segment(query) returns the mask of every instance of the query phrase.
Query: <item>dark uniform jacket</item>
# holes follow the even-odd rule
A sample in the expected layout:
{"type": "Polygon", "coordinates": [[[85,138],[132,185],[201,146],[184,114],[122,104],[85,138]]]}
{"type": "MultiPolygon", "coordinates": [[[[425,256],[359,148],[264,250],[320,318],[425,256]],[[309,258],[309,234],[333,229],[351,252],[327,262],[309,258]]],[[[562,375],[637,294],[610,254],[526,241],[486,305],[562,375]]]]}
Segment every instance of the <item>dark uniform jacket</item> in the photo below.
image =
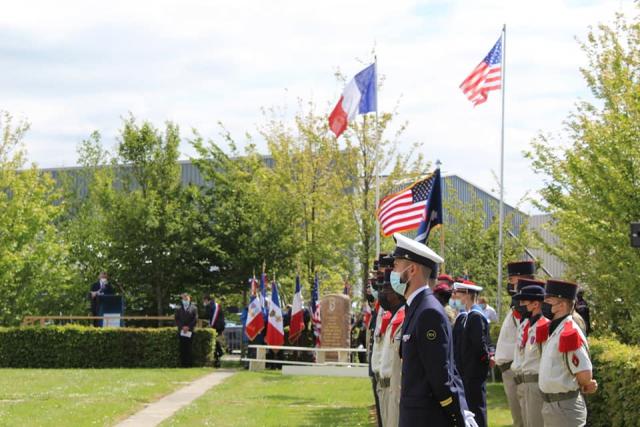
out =
{"type": "Polygon", "coordinates": [[[450,322],[440,302],[436,299],[431,290],[427,288],[416,295],[411,304],[407,307],[402,332],[401,352],[402,358],[402,378],[400,408],[400,427],[427,425],[436,427],[465,426],[463,411],[467,409],[462,382],[455,368],[451,327],[450,322]]]}
{"type": "Polygon", "coordinates": [[[175,314],[175,318],[176,324],[179,330],[181,330],[183,326],[188,326],[190,331],[193,331],[196,325],[198,317],[197,310],[194,304],[190,303],[186,310],[185,310],[183,306],[181,302],[179,307],[175,314]]]}
{"type": "Polygon", "coordinates": [[[454,341],[456,342],[455,355],[456,365],[461,376],[465,381],[474,379],[485,380],[488,374],[491,346],[488,321],[482,313],[472,308],[466,315],[460,315],[457,319],[454,328],[454,341]]]}

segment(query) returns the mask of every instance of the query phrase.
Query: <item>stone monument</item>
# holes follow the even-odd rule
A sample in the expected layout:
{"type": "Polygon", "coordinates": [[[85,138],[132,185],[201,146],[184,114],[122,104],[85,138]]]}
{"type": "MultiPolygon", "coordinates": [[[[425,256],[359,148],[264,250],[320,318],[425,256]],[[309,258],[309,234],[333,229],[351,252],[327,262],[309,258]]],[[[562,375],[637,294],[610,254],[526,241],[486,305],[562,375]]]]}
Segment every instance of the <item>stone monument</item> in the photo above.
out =
{"type": "MultiPolygon", "coordinates": [[[[349,296],[341,294],[331,294],[323,297],[320,301],[321,335],[320,339],[321,343],[321,348],[350,348],[351,305],[349,296]]],[[[342,361],[347,362],[349,358],[347,353],[339,355],[335,352],[325,354],[326,361],[342,361]]]]}

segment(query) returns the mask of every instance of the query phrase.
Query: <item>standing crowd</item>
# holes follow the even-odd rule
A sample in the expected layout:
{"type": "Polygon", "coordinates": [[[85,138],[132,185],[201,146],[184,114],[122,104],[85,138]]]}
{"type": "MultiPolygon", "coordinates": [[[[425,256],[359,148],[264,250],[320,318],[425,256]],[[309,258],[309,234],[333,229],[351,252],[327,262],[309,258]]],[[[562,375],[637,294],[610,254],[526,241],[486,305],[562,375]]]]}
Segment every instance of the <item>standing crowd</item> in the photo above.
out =
{"type": "Polygon", "coordinates": [[[508,263],[508,291],[512,298],[511,309],[503,321],[496,347],[492,345],[489,324],[499,320],[495,311],[480,294],[484,288],[469,280],[438,274],[438,267],[444,260],[427,246],[396,233],[394,253],[376,260],[368,291],[369,302],[374,306],[373,319],[370,326],[372,334],[370,369],[379,426],[487,426],[486,382],[494,366],[500,370],[514,425],[530,427],[541,426],[552,427],[585,426],[587,411],[583,395],[596,392],[598,386],[593,377],[586,336],[589,331],[588,307],[575,283],[555,279],[537,280],[535,263],[530,261],[508,263]]]}

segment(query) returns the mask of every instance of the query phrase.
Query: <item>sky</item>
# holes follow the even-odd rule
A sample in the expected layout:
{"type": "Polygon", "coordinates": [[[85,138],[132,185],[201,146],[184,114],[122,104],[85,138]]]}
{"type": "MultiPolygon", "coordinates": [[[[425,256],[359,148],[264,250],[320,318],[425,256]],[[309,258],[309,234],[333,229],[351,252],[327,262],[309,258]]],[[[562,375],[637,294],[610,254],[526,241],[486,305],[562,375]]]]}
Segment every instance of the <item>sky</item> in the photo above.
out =
{"type": "MultiPolygon", "coordinates": [[[[592,97],[578,69],[587,63],[576,39],[584,40],[591,26],[613,21],[616,12],[637,13],[632,1],[494,0],[414,1],[410,0],[236,1],[44,1],[23,1],[6,4],[0,17],[0,108],[32,124],[25,141],[30,160],[42,167],[74,166],[77,161],[77,145],[97,129],[108,147],[115,146],[123,118],[130,113],[161,128],[167,119],[179,125],[185,141],[180,148],[183,159],[196,154],[186,141],[195,127],[204,137],[217,139],[221,122],[242,146],[246,132],[253,134],[264,120],[263,109],[275,107],[281,120],[290,121],[298,109],[298,100],[313,101],[317,114],[329,114],[341,94],[343,84],[335,79],[336,70],[350,77],[370,63],[374,47],[378,58],[378,73],[386,78],[379,96],[379,110],[397,110],[398,122],[407,121],[409,126],[399,140],[401,150],[408,150],[416,140],[428,161],[441,160],[444,174],[456,174],[491,192],[499,189],[501,93],[491,92],[487,103],[474,108],[457,87],[495,44],[504,23],[507,27],[505,83],[505,202],[535,213],[530,201],[543,183],[523,154],[538,133],[559,134],[576,101],[592,97]]],[[[260,152],[266,152],[265,144],[258,137],[255,141],[260,152]]]]}

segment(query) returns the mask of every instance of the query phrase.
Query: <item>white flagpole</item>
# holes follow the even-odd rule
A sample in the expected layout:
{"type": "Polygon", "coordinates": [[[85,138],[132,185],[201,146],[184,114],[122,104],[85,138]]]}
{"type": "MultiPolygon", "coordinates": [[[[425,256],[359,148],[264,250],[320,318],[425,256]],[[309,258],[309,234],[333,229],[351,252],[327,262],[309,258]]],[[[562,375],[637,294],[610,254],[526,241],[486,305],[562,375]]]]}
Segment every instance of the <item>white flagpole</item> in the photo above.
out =
{"type": "MultiPolygon", "coordinates": [[[[375,182],[375,205],[374,212],[378,209],[379,201],[379,180],[378,157],[378,140],[376,143],[374,154],[375,162],[374,160],[375,182]]],[[[378,139],[379,132],[378,125],[378,104],[377,71],[377,55],[374,55],[374,59],[375,75],[376,79],[375,83],[376,87],[375,89],[376,99],[376,119],[375,117],[376,123],[375,129],[376,139],[378,139]]],[[[376,259],[378,259],[380,254],[380,224],[377,218],[375,218],[376,226],[376,259]]]]}
{"type": "Polygon", "coordinates": [[[497,304],[497,315],[500,319],[501,309],[502,276],[503,240],[504,206],[503,198],[504,194],[504,128],[505,106],[506,71],[506,25],[504,23],[502,33],[502,61],[501,66],[502,70],[502,101],[501,124],[501,140],[500,163],[500,190],[499,213],[499,232],[498,265],[497,304]]]}

